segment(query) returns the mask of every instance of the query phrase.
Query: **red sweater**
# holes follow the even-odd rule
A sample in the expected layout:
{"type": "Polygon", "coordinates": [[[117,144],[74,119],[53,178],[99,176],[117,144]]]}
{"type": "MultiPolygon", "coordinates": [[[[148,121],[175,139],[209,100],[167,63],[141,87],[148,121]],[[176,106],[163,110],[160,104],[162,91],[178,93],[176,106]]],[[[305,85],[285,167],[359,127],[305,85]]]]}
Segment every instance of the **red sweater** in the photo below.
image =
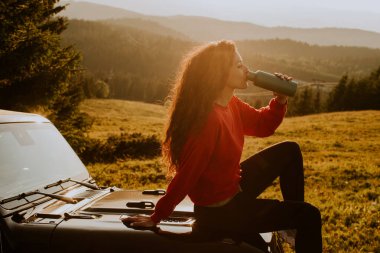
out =
{"type": "Polygon", "coordinates": [[[282,105],[274,99],[270,101],[269,105],[258,110],[243,102],[234,95],[226,107],[216,104],[208,117],[204,127],[197,135],[190,135],[187,140],[181,152],[178,171],[168,186],[166,194],[156,204],[155,211],[151,217],[153,221],[157,223],[162,219],[167,218],[173,211],[176,206],[188,195],[194,204],[202,206],[213,204],[224,200],[236,194],[239,189],[240,175],[240,162],[244,141],[244,135],[263,137],[270,136],[281,123],[286,111],[286,105],[282,105]]]}

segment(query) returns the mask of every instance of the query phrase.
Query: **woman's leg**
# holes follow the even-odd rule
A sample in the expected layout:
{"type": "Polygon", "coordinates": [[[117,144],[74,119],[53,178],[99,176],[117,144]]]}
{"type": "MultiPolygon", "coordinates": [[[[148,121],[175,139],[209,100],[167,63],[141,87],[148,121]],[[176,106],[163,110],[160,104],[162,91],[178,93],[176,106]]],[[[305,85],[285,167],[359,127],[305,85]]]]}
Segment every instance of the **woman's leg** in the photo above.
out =
{"type": "Polygon", "coordinates": [[[195,207],[195,215],[200,224],[208,227],[206,230],[214,232],[207,234],[228,233],[237,234],[243,238],[248,237],[255,233],[289,229],[297,229],[296,244],[296,252],[322,252],[321,225],[321,219],[319,210],[313,206],[304,202],[304,184],[302,155],[298,144],[294,142],[282,142],[261,151],[241,163],[242,174],[241,187],[243,191],[234,197],[234,199],[224,206],[216,208],[210,207],[195,207]],[[259,199],[255,199],[280,175],[280,185],[285,202],[281,202],[277,200],[259,199]]]}
{"type": "Polygon", "coordinates": [[[321,253],[322,249],[321,224],[321,218],[319,210],[310,204],[300,201],[282,201],[266,199],[253,199],[244,192],[242,192],[235,196],[233,200],[224,206],[220,207],[203,207],[195,206],[194,210],[198,225],[203,237],[210,237],[220,238],[224,235],[233,238],[240,238],[245,241],[252,242],[252,235],[254,240],[253,244],[265,252],[266,245],[256,239],[257,233],[288,229],[297,229],[296,242],[296,252],[321,253]]]}
{"type": "Polygon", "coordinates": [[[258,199],[252,200],[250,196],[246,196],[243,191],[239,200],[240,218],[243,225],[242,231],[248,234],[255,232],[266,232],[289,229],[297,229],[297,232],[295,240],[296,253],[306,252],[311,253],[322,253],[321,217],[320,212],[316,207],[301,201],[283,201],[264,199],[258,199]]]}
{"type": "Polygon", "coordinates": [[[242,191],[240,209],[242,213],[242,217],[250,217],[249,227],[244,229],[248,234],[250,230],[262,232],[290,229],[297,229],[296,242],[296,252],[322,252],[321,221],[320,212],[316,207],[304,202],[304,184],[303,161],[302,155],[298,143],[288,141],[273,145],[257,153],[241,163],[242,174],[241,185],[242,191]],[[284,201],[282,202],[275,200],[255,199],[279,176],[280,178],[280,186],[284,201]]]}
{"type": "Polygon", "coordinates": [[[284,200],[304,201],[304,183],[303,160],[300,148],[298,144],[294,142],[286,141],[271,146],[255,154],[241,163],[242,175],[241,183],[240,183],[242,190],[253,198],[255,198],[261,194],[279,175],[280,179],[280,187],[284,200]]]}
{"type": "Polygon", "coordinates": [[[224,206],[218,207],[210,207],[194,206],[194,214],[196,219],[196,223],[193,226],[192,234],[195,239],[200,241],[205,240],[219,240],[227,238],[234,240],[236,244],[243,241],[261,250],[261,252],[268,252],[268,245],[256,230],[246,228],[246,222],[243,218],[244,211],[242,212],[240,205],[238,201],[240,193],[224,206]]]}

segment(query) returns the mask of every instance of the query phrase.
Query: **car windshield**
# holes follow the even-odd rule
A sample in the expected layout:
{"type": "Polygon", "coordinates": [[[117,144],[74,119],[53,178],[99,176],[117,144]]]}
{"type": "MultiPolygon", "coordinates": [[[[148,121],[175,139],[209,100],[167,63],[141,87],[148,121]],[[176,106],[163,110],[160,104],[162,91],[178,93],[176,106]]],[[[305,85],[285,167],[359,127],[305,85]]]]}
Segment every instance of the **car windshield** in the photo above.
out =
{"type": "Polygon", "coordinates": [[[23,192],[34,190],[61,179],[72,178],[84,173],[88,175],[87,170],[76,154],[55,127],[49,123],[11,123],[9,124],[0,124],[0,197],[1,199],[13,196],[23,192]]]}

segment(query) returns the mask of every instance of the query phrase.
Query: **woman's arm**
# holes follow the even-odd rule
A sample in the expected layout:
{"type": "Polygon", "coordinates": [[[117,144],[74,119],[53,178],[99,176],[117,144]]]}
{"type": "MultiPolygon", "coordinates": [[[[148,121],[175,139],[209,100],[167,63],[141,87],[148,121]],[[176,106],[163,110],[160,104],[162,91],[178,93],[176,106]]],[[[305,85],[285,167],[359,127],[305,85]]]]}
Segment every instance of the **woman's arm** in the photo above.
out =
{"type": "Polygon", "coordinates": [[[287,98],[281,95],[277,95],[276,98],[271,99],[268,106],[256,109],[248,104],[235,97],[239,110],[244,132],[245,135],[261,137],[266,137],[272,135],[277,128],[281,123],[285,115],[287,107],[287,98]]]}
{"type": "Polygon", "coordinates": [[[208,166],[214,151],[214,149],[218,139],[218,128],[219,126],[217,121],[209,118],[208,122],[206,122],[205,126],[199,134],[190,136],[187,141],[181,153],[179,168],[176,174],[168,186],[166,195],[159,200],[156,206],[155,211],[151,217],[153,221],[158,222],[162,219],[168,217],[172,212],[177,204],[180,203],[193,188],[202,174],[208,166]]]}
{"type": "Polygon", "coordinates": [[[179,169],[167,188],[166,194],[157,202],[154,213],[150,216],[140,215],[126,218],[122,222],[131,222],[131,226],[148,227],[155,226],[160,220],[168,217],[179,203],[184,199],[193,188],[204,171],[208,166],[210,160],[216,143],[218,138],[218,123],[210,116],[204,127],[199,134],[190,136],[186,142],[181,153],[179,169]]]}

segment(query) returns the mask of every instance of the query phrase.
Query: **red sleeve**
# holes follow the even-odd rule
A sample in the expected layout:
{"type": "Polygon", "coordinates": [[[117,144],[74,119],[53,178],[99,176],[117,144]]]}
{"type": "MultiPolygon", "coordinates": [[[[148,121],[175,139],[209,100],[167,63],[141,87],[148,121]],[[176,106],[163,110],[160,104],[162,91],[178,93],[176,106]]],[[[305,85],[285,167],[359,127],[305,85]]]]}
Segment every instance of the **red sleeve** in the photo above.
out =
{"type": "Polygon", "coordinates": [[[242,122],[243,124],[243,130],[245,135],[261,137],[266,137],[272,135],[277,128],[281,123],[285,115],[287,107],[287,104],[283,104],[279,103],[275,98],[271,99],[268,106],[257,109],[242,101],[236,97],[234,97],[239,108],[242,122]]]}
{"type": "Polygon", "coordinates": [[[218,124],[210,115],[204,127],[199,134],[190,136],[186,142],[181,153],[179,168],[177,172],[167,188],[166,194],[156,203],[155,211],[151,216],[152,220],[156,223],[163,219],[168,217],[172,213],[175,208],[186,196],[193,188],[204,171],[207,167],[212,156],[215,145],[218,139],[218,124]]]}

